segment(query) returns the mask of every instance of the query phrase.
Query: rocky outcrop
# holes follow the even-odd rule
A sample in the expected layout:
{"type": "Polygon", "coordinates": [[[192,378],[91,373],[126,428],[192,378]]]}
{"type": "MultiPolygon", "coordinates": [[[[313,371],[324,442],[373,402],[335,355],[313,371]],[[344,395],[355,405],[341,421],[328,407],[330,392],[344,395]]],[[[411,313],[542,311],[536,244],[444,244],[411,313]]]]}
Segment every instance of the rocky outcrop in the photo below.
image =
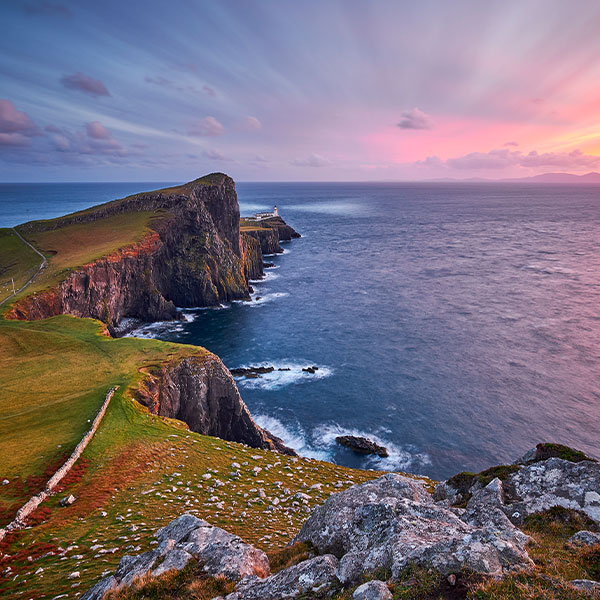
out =
{"type": "Polygon", "coordinates": [[[250,575],[262,577],[268,576],[270,572],[269,562],[265,553],[244,542],[240,538],[189,514],[185,514],[157,532],[155,536],[158,542],[157,548],[136,556],[124,555],[114,573],[104,578],[82,596],[82,600],[100,600],[108,590],[118,589],[132,584],[135,579],[149,574],[156,577],[170,570],[182,570],[190,561],[196,561],[207,575],[212,576],[220,575],[234,581],[250,575]]]}
{"type": "MultiPolygon", "coordinates": [[[[561,507],[582,512],[596,522],[600,524],[600,464],[592,460],[584,460],[573,462],[559,458],[551,458],[537,462],[532,462],[522,467],[514,466],[510,472],[505,472],[504,480],[496,479],[499,490],[493,503],[515,524],[521,524],[526,516],[556,507],[561,507]]],[[[457,488],[456,477],[437,485],[434,496],[438,500],[445,500],[452,504],[456,504],[468,497],[467,509],[486,488],[482,488],[481,482],[475,477],[471,486],[466,492],[457,488]]]]}
{"type": "MultiPolygon", "coordinates": [[[[294,541],[305,542],[318,554],[271,575],[263,554],[235,537],[190,515],[183,515],[157,533],[158,549],[135,557],[124,557],[115,573],[102,581],[82,598],[86,600],[99,600],[97,593],[125,584],[135,576],[147,573],[160,574],[169,568],[180,569],[192,560],[197,560],[208,575],[223,576],[238,583],[225,600],[278,600],[284,598],[326,598],[344,590],[355,587],[352,598],[358,600],[389,600],[392,596],[386,583],[377,580],[363,583],[365,574],[385,574],[390,585],[401,579],[410,565],[420,565],[446,575],[450,586],[456,583],[456,574],[467,572],[499,578],[510,572],[528,570],[534,566],[525,549],[530,538],[511,522],[506,513],[507,482],[496,477],[473,492],[466,509],[450,507],[447,499],[436,502],[420,480],[390,473],[378,479],[354,486],[331,496],[325,503],[314,510],[294,541]]],[[[577,495],[596,484],[591,471],[600,469],[597,463],[586,461],[565,466],[563,459],[551,458],[523,468],[509,476],[524,478],[514,485],[523,492],[524,479],[528,477],[523,503],[531,505],[523,509],[526,513],[536,512],[540,506],[538,499],[545,497],[552,486],[553,494],[577,495]]],[[[599,535],[591,531],[581,531],[569,540],[569,544],[596,546],[599,535]]],[[[595,591],[600,583],[589,580],[573,580],[568,584],[582,590],[595,591]]]]}
{"type": "Polygon", "coordinates": [[[435,502],[422,482],[394,474],[387,474],[379,479],[356,486],[332,496],[321,506],[315,509],[296,537],[296,541],[309,542],[321,553],[332,553],[340,559],[338,576],[342,583],[356,582],[362,573],[388,568],[395,578],[410,564],[431,566],[443,573],[451,573],[466,569],[495,576],[533,566],[524,547],[529,538],[507,520],[495,519],[485,522],[476,509],[464,519],[453,511],[435,502]]]}
{"type": "Polygon", "coordinates": [[[289,241],[292,239],[301,237],[301,235],[285,222],[280,216],[260,220],[255,227],[245,228],[243,235],[251,237],[257,240],[260,244],[263,255],[282,253],[283,251],[280,245],[280,241],[289,241]]]}
{"type": "Polygon", "coordinates": [[[288,454],[296,453],[285,445],[281,440],[260,427],[254,422],[236,387],[233,377],[218,357],[208,352],[167,362],[147,372],[134,394],[136,399],[149,408],[152,413],[167,417],[178,419],[186,423],[192,430],[202,434],[247,444],[252,447],[273,450],[288,454]]]}
{"type": "MultiPolygon", "coordinates": [[[[54,220],[28,223],[18,227],[22,234],[62,227],[76,223],[93,222],[103,218],[139,212],[151,213],[150,230],[138,242],[76,269],[57,286],[16,302],[7,316],[11,319],[39,319],[65,313],[81,317],[97,318],[112,326],[117,326],[122,318],[130,317],[148,321],[175,319],[177,314],[176,306],[212,306],[235,299],[250,299],[248,281],[263,276],[261,240],[240,231],[239,207],[233,179],[217,173],[178,187],[135,195],[54,220]]],[[[287,239],[293,231],[280,219],[267,231],[274,241],[269,246],[279,244],[279,232],[287,239]]]]}

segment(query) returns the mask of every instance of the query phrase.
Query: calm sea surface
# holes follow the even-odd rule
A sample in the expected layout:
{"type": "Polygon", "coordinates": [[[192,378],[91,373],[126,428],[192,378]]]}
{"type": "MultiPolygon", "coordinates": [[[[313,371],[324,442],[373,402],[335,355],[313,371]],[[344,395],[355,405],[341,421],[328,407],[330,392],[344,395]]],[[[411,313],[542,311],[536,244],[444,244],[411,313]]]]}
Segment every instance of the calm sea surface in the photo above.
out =
{"type": "MultiPolygon", "coordinates": [[[[254,283],[255,301],[207,310],[184,308],[185,324],[159,324],[142,328],[138,334],[202,345],[219,355],[229,367],[265,365],[290,369],[252,380],[238,380],[241,393],[256,419],[303,454],[365,468],[403,469],[439,477],[513,460],[539,441],[548,440],[569,444],[600,457],[600,187],[493,184],[280,184],[239,183],[237,187],[243,215],[278,205],[282,216],[304,236],[285,245],[285,253],[271,259],[276,265],[262,282],[254,283]],[[335,444],[335,436],[350,433],[369,436],[390,449],[389,459],[361,458],[335,444]],[[320,367],[315,376],[301,371],[309,364],[320,367]]],[[[138,191],[160,187],[156,184],[103,184],[0,185],[0,226],[10,226],[28,219],[52,217],[138,191]]]]}

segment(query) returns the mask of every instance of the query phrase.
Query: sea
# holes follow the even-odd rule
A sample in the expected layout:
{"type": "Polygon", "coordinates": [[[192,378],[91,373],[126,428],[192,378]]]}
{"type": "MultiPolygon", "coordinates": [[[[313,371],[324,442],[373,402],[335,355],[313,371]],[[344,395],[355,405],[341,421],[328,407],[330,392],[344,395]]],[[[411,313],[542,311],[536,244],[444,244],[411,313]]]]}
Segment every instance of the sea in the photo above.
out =
{"type": "MultiPolygon", "coordinates": [[[[284,253],[266,258],[274,265],[262,280],[253,282],[253,301],[231,303],[214,308],[180,307],[185,321],[145,325],[135,335],[201,345],[220,356],[228,367],[273,366],[275,371],[256,379],[237,378],[240,393],[257,421],[303,455],[365,469],[401,470],[442,479],[462,470],[478,471],[495,464],[512,462],[541,440],[568,444],[600,458],[600,186],[494,183],[250,183],[236,184],[243,216],[278,206],[281,216],[303,236],[283,245],[284,253]],[[337,435],[364,435],[389,449],[388,458],[358,455],[336,443],[337,435]],[[316,365],[315,374],[301,369],[316,365]]],[[[0,184],[0,226],[9,227],[30,219],[50,218],[119,197],[172,183],[39,184],[0,184]]]]}

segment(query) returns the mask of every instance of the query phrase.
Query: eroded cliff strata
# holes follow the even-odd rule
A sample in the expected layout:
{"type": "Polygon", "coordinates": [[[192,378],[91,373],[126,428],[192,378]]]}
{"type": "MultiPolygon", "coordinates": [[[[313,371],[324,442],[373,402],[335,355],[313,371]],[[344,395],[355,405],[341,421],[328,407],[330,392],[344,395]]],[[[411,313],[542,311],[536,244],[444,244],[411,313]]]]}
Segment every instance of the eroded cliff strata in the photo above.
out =
{"type": "Polygon", "coordinates": [[[264,240],[249,233],[241,233],[239,207],[233,180],[224,174],[214,174],[179,187],[135,195],[52,221],[27,223],[19,228],[22,234],[43,229],[55,229],[76,223],[90,222],[118,214],[127,219],[127,213],[144,211],[156,215],[150,222],[150,230],[141,241],[78,268],[57,286],[16,302],[7,316],[11,318],[34,320],[65,313],[80,317],[93,317],[115,327],[126,316],[148,321],[177,319],[176,306],[211,306],[237,299],[249,299],[248,280],[261,277],[263,273],[263,254],[280,251],[279,240],[300,236],[279,218],[270,219],[264,240]]]}
{"type": "Polygon", "coordinates": [[[180,420],[184,422],[195,432],[247,444],[252,447],[273,450],[287,454],[296,454],[293,450],[285,446],[282,440],[257,425],[253,420],[237,389],[234,379],[219,358],[208,351],[201,355],[196,355],[167,362],[146,372],[142,381],[133,393],[134,397],[154,414],[180,420]]]}

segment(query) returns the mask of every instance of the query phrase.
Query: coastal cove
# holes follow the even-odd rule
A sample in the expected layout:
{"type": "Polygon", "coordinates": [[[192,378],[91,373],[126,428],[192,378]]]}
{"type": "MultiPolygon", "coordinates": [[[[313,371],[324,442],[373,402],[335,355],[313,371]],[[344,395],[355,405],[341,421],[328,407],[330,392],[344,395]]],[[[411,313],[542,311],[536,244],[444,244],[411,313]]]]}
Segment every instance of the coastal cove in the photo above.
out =
{"type": "MultiPolygon", "coordinates": [[[[286,252],[266,259],[274,264],[263,281],[253,283],[255,300],[209,309],[183,308],[186,321],[142,327],[142,335],[203,346],[218,355],[229,368],[265,365],[288,369],[258,378],[237,380],[241,395],[256,421],[302,454],[362,468],[399,469],[444,478],[463,468],[475,471],[513,458],[544,438],[570,444],[598,457],[597,425],[600,358],[594,346],[600,327],[594,309],[600,299],[594,276],[600,267],[595,238],[600,201],[597,187],[496,184],[237,184],[242,216],[278,205],[283,218],[304,236],[282,246],[286,252]],[[336,445],[335,436],[349,434],[366,435],[389,448],[389,458],[363,457],[336,445]],[[320,367],[314,375],[301,370],[310,364],[320,367]]],[[[56,215],[156,185],[110,184],[109,196],[88,201],[79,193],[82,205],[62,207],[55,185],[53,201],[40,186],[38,208],[53,204],[56,215]]]]}

